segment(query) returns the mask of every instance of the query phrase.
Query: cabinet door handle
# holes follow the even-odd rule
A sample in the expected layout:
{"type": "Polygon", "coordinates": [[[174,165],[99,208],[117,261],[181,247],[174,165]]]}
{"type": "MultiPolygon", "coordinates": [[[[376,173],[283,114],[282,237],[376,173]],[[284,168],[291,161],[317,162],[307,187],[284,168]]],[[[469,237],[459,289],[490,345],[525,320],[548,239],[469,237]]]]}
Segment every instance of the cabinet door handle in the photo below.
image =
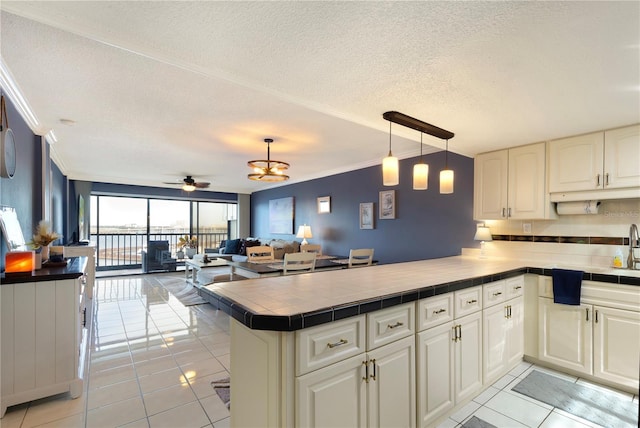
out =
{"type": "Polygon", "coordinates": [[[462,341],[462,336],[461,325],[459,325],[461,324],[457,325],[458,333],[458,340],[462,341]]]}
{"type": "Polygon", "coordinates": [[[509,207],[507,211],[507,217],[511,217],[511,208],[509,207]]]}
{"type": "Polygon", "coordinates": [[[401,322],[399,321],[397,322],[393,325],[388,324],[387,327],[390,329],[392,329],[405,325],[401,322]]]}
{"type": "Polygon", "coordinates": [[[348,340],[344,339],[341,339],[337,342],[333,343],[329,343],[328,342],[327,347],[331,349],[348,343],[348,340]]]}
{"type": "Polygon", "coordinates": [[[446,309],[442,308],[436,311],[435,309],[433,312],[433,314],[440,314],[446,312],[446,309]]]}
{"type": "Polygon", "coordinates": [[[367,383],[369,382],[369,378],[368,361],[362,361],[362,363],[365,367],[365,376],[361,379],[363,380],[367,383]]]}
{"type": "Polygon", "coordinates": [[[598,310],[595,310],[595,323],[598,323],[598,310]]]}
{"type": "Polygon", "coordinates": [[[584,309],[586,310],[586,321],[589,321],[589,310],[588,308],[584,309]]]}
{"type": "Polygon", "coordinates": [[[596,179],[597,177],[597,183],[596,187],[600,187],[600,174],[597,174],[596,179]]]}
{"type": "Polygon", "coordinates": [[[501,292],[495,292],[497,293],[493,293],[494,298],[496,296],[498,296],[502,294],[502,292],[501,292]]]}
{"type": "Polygon", "coordinates": [[[371,377],[374,382],[376,379],[376,361],[377,360],[373,359],[371,361],[373,368],[373,375],[371,377]]]}
{"type": "Polygon", "coordinates": [[[475,299],[471,299],[473,300],[469,300],[468,299],[467,304],[469,304],[477,303],[477,300],[475,299]]]}
{"type": "Polygon", "coordinates": [[[84,308],[83,311],[83,315],[82,326],[85,327],[86,327],[86,308],[84,308]]]}
{"type": "Polygon", "coordinates": [[[509,319],[512,318],[512,307],[510,304],[508,307],[508,317],[509,319]]]}
{"type": "Polygon", "coordinates": [[[506,212],[505,208],[502,208],[502,217],[504,218],[506,216],[505,213],[506,212]]]}
{"type": "Polygon", "coordinates": [[[452,341],[457,342],[458,340],[457,329],[457,325],[456,325],[452,327],[453,332],[453,336],[452,341]]]}
{"type": "Polygon", "coordinates": [[[604,185],[607,186],[609,185],[609,173],[605,173],[605,181],[604,185]]]}

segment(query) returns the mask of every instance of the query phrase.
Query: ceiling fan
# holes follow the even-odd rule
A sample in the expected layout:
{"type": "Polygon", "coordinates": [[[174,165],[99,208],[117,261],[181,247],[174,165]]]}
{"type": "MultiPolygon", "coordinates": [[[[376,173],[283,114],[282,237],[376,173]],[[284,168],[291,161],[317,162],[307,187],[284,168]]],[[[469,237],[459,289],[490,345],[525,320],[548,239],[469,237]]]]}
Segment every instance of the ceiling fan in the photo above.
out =
{"type": "Polygon", "coordinates": [[[182,184],[178,181],[174,182],[166,182],[163,184],[181,185],[183,190],[189,192],[193,191],[197,189],[202,189],[210,187],[210,182],[196,182],[191,175],[187,175],[182,181],[182,184]]]}

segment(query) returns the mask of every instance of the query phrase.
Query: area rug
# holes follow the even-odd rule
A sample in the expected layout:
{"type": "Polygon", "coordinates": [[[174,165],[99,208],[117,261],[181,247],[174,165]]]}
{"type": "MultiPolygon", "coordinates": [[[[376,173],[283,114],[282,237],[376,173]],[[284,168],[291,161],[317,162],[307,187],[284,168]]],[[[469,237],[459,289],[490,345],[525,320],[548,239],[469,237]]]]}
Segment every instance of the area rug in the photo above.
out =
{"type": "Polygon", "coordinates": [[[186,283],[183,275],[177,276],[171,275],[169,276],[160,276],[156,278],[160,284],[166,289],[185,306],[190,306],[208,303],[198,295],[197,289],[190,284],[186,283]]]}
{"type": "Polygon", "coordinates": [[[471,418],[464,423],[462,425],[463,428],[497,428],[497,427],[475,416],[472,416],[471,418]]]}
{"type": "Polygon", "coordinates": [[[624,400],[614,393],[585,386],[534,370],[515,386],[512,390],[577,416],[604,427],[613,427],[617,428],[638,426],[638,405],[630,400],[624,400]]]}
{"type": "Polygon", "coordinates": [[[211,384],[219,397],[223,402],[226,405],[227,409],[230,409],[230,378],[227,377],[223,379],[212,381],[211,384]]]}

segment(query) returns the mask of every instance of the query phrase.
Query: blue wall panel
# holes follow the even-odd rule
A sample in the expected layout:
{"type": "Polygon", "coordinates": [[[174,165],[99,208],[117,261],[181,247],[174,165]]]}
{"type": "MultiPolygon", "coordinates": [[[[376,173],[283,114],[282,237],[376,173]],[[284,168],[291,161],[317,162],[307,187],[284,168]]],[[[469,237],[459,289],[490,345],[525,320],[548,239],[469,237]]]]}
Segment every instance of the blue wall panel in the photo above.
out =
{"type": "Polygon", "coordinates": [[[455,187],[453,195],[441,195],[439,191],[439,171],[444,168],[444,151],[423,157],[430,167],[429,180],[429,189],[425,191],[412,191],[412,169],[418,158],[407,159],[400,161],[400,185],[391,187],[382,186],[381,166],[376,166],[305,182],[292,184],[253,193],[251,197],[251,233],[254,237],[294,239],[298,226],[306,223],[311,226],[314,236],[309,242],[323,245],[324,254],[347,255],[350,248],[375,248],[375,258],[381,263],[389,263],[442,257],[461,254],[461,248],[475,246],[473,239],[476,227],[473,218],[473,159],[449,153],[449,165],[455,172],[455,187]],[[292,196],[295,198],[294,235],[274,235],[269,233],[269,200],[292,196]],[[379,191],[396,190],[396,219],[380,220],[378,214],[379,191]],[[359,230],[359,204],[363,202],[374,202],[375,226],[374,230],[359,230]],[[317,214],[317,197],[331,196],[331,214],[317,214]]]}

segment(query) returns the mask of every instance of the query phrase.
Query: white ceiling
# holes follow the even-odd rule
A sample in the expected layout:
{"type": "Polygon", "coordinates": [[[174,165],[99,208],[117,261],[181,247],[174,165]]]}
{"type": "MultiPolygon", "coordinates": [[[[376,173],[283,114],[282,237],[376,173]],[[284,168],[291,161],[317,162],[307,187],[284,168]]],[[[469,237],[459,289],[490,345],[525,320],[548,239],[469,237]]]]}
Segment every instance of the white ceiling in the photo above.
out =
{"type": "MultiPolygon", "coordinates": [[[[396,110],[456,133],[449,150],[466,155],[640,122],[640,2],[250,2],[160,1],[156,2],[68,1],[25,2],[1,1],[1,67],[19,89],[36,116],[38,132],[53,131],[58,141],[52,147],[54,159],[70,179],[159,186],[189,174],[212,183],[210,190],[250,193],[273,185],[247,180],[247,160],[266,157],[264,138],[273,138],[271,158],[290,162],[291,183],[381,163],[389,148],[389,123],[381,117],[384,111],[396,110]],[[74,120],[74,126],[62,124],[61,119],[74,120]]],[[[397,125],[393,127],[393,153],[402,158],[419,155],[420,133],[397,125]]],[[[443,149],[445,141],[425,135],[426,153],[443,149]]]]}

